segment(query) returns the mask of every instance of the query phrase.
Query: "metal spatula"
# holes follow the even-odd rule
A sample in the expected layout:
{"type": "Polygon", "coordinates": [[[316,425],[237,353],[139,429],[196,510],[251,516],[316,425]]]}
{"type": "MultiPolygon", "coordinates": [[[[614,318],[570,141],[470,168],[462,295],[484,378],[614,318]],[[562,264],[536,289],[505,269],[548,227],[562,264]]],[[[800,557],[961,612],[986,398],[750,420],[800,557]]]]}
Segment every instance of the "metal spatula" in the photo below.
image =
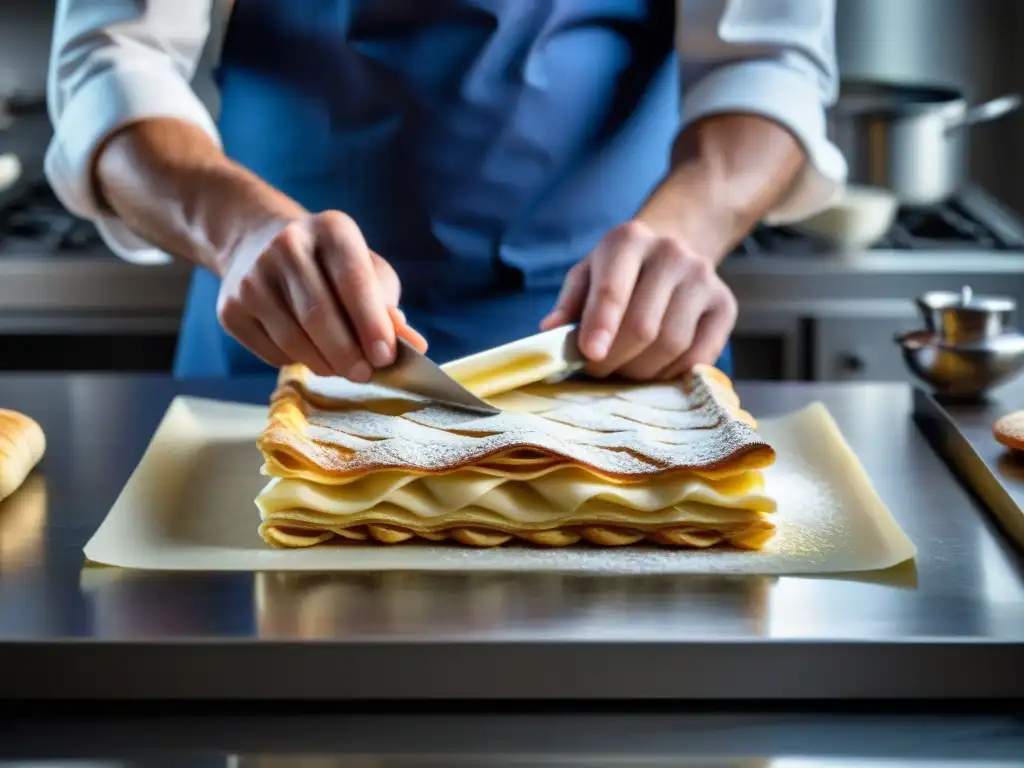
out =
{"type": "Polygon", "coordinates": [[[493,406],[473,394],[443,371],[441,367],[419,352],[407,341],[399,336],[396,346],[396,360],[391,366],[377,371],[373,378],[374,383],[420,395],[441,403],[488,415],[501,413],[500,409],[493,406]]]}

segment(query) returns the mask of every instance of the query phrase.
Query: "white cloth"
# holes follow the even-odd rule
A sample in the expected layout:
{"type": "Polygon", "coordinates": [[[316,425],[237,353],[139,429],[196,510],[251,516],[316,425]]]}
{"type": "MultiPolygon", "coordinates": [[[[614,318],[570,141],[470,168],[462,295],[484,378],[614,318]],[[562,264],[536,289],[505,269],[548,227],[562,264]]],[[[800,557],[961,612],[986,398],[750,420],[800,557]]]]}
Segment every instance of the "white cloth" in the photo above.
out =
{"type": "MultiPolygon", "coordinates": [[[[140,263],[165,263],[169,257],[129,231],[122,222],[100,211],[90,179],[94,153],[110,133],[129,123],[152,117],[173,117],[192,122],[219,142],[215,121],[190,85],[206,45],[221,42],[209,39],[215,0],[58,0],[48,81],[48,105],[55,132],[44,161],[47,177],[61,201],[73,212],[96,222],[107,244],[125,260],[140,263]]],[[[679,53],[683,92],[682,126],[709,115],[732,112],[762,114],[787,128],[803,145],[809,160],[790,192],[765,219],[771,222],[796,221],[828,206],[841,193],[847,171],[843,156],[826,136],[825,108],[834,102],[839,86],[834,40],[835,0],[678,0],[676,46],[679,53]]]]}

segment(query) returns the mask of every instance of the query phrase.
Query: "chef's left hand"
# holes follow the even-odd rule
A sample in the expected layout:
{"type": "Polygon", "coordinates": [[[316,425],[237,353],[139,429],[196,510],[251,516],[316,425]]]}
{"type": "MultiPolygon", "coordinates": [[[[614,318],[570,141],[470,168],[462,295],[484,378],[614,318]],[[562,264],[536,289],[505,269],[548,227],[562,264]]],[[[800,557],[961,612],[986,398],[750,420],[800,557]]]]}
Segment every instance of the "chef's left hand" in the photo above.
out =
{"type": "Polygon", "coordinates": [[[663,236],[642,222],[632,221],[612,229],[595,250],[569,272],[554,310],[541,323],[545,330],[579,319],[581,353],[591,361],[587,372],[600,378],[614,373],[635,380],[667,379],[679,377],[697,363],[714,364],[725,346],[736,321],[737,305],[734,296],[718,275],[713,260],[695,252],[675,238],[663,236]]]}

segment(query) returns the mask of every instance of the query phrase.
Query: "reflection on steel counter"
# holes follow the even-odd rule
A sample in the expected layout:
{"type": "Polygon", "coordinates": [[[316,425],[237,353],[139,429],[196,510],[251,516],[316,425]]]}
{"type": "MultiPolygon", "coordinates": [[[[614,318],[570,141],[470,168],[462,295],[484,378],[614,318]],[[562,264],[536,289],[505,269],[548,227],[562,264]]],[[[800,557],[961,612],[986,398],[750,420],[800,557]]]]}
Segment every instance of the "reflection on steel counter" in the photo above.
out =
{"type": "Polygon", "coordinates": [[[79,585],[90,606],[92,627],[97,634],[112,638],[184,638],[196,636],[213,623],[219,632],[229,636],[250,634],[254,631],[246,611],[238,611],[236,607],[251,602],[252,588],[250,579],[222,581],[215,585],[206,584],[201,574],[177,574],[170,580],[162,572],[129,570],[90,564],[80,572],[79,585]]]}
{"type": "Polygon", "coordinates": [[[36,472],[28,477],[17,491],[0,503],[0,580],[39,562],[42,549],[44,545],[47,516],[47,492],[46,481],[42,474],[36,472]]]}
{"type": "Polygon", "coordinates": [[[768,594],[775,578],[749,577],[729,580],[707,577],[604,577],[551,574],[489,574],[389,573],[360,575],[338,574],[270,573],[256,573],[255,593],[258,635],[266,639],[353,639],[374,635],[442,636],[450,632],[481,637],[529,635],[533,626],[543,626],[549,633],[553,624],[564,623],[564,631],[588,634],[592,626],[604,623],[608,611],[634,615],[627,628],[632,637],[644,629],[645,607],[651,607],[651,637],[663,637],[665,611],[682,618],[677,627],[684,637],[688,631],[685,616],[699,614],[703,620],[690,628],[696,636],[760,636],[766,633],[768,594]]]}
{"type": "MultiPolygon", "coordinates": [[[[383,745],[378,753],[360,753],[325,755],[289,754],[275,755],[242,755],[229,768],[457,768],[464,766],[475,768],[565,768],[569,766],[584,766],[592,768],[692,768],[767,768],[777,764],[772,758],[693,755],[673,753],[660,754],[648,751],[610,755],[605,751],[596,754],[587,752],[586,745],[571,753],[553,751],[546,753],[524,750],[509,754],[481,754],[479,749],[467,750],[466,754],[449,752],[435,754],[411,751],[403,744],[399,748],[383,745]]],[[[738,744],[735,752],[742,751],[738,744]]]]}

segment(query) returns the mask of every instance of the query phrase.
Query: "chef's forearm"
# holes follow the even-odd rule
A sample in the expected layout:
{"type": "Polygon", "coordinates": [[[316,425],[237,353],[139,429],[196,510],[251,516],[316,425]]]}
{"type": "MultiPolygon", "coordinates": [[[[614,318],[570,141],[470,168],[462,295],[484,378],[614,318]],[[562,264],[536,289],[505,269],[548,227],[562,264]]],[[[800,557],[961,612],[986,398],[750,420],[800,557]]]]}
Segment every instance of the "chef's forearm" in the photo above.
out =
{"type": "Polygon", "coordinates": [[[673,149],[672,171],[651,196],[637,217],[663,234],[677,237],[692,249],[718,262],[787,194],[806,161],[801,145],[790,132],[774,121],[754,115],[732,114],[708,117],[691,124],[679,136],[673,149]]]}
{"type": "Polygon", "coordinates": [[[305,215],[301,206],[225,156],[219,146],[201,129],[180,119],[149,119],[127,126],[109,138],[97,153],[94,169],[96,188],[102,203],[138,235],[168,253],[222,274],[229,256],[240,241],[282,221],[305,215]]]}

